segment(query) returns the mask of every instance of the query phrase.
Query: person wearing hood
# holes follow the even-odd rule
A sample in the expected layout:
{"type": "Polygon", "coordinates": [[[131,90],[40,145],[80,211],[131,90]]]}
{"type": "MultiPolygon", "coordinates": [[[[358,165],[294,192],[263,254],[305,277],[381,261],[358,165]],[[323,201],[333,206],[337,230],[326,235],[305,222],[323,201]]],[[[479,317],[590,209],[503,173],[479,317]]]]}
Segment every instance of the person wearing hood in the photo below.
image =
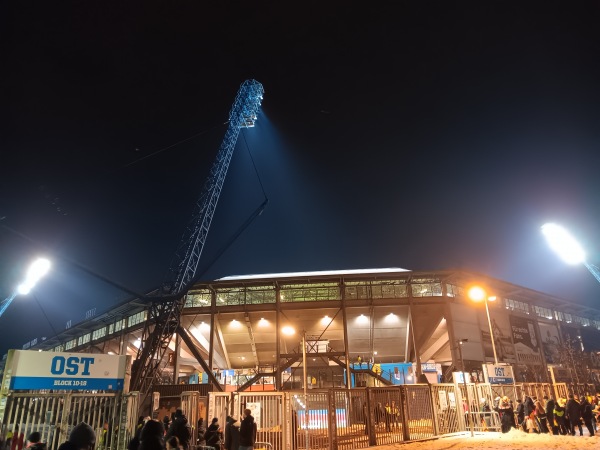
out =
{"type": "Polygon", "coordinates": [[[231,416],[227,416],[225,428],[224,433],[224,442],[225,450],[238,450],[240,445],[240,433],[239,424],[237,424],[237,420],[231,416]]]}
{"type": "Polygon", "coordinates": [[[553,397],[544,397],[545,403],[545,409],[547,420],[548,427],[550,431],[554,435],[559,435],[558,427],[555,423],[554,408],[555,410],[556,403],[553,397]]]}
{"type": "Polygon", "coordinates": [[[583,429],[581,423],[581,406],[578,401],[576,401],[573,394],[568,394],[568,400],[565,406],[566,414],[568,421],[569,431],[572,436],[576,436],[576,428],[578,428],[580,436],[584,435],[583,434],[583,429]]]}
{"type": "Polygon", "coordinates": [[[594,428],[592,423],[593,419],[593,407],[587,399],[587,397],[583,396],[580,406],[581,406],[581,416],[585,425],[589,432],[590,437],[595,435],[594,428]]]}
{"type": "Polygon", "coordinates": [[[212,447],[216,450],[220,450],[220,443],[219,445],[220,437],[220,427],[218,423],[218,418],[214,417],[211,422],[211,423],[207,429],[205,434],[206,446],[208,447],[212,447]]]}
{"type": "Polygon", "coordinates": [[[140,436],[140,444],[137,450],[164,450],[165,446],[164,439],[164,427],[161,421],[151,419],[147,421],[142,429],[140,436]]]}
{"type": "Polygon", "coordinates": [[[41,442],[41,433],[40,433],[36,431],[30,434],[28,438],[29,443],[26,448],[26,449],[31,450],[46,450],[47,448],[46,444],[41,442]]]}
{"type": "Polygon", "coordinates": [[[84,422],[82,422],[75,426],[72,430],[67,441],[63,443],[59,446],[58,450],[93,450],[96,440],[96,435],[92,427],[84,422]]]}
{"type": "Polygon", "coordinates": [[[166,435],[166,439],[168,439],[172,436],[176,436],[179,440],[179,444],[183,450],[190,450],[190,443],[192,435],[191,428],[186,417],[183,413],[182,409],[178,408],[175,413],[174,419],[169,428],[166,435]]]}

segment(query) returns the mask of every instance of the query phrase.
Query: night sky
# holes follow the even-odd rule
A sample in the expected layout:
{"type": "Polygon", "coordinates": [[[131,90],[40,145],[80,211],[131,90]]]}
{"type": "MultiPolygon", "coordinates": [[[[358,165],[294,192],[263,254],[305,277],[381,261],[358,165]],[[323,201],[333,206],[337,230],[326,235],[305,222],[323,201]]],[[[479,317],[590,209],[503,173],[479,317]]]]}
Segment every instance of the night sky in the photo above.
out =
{"type": "Polygon", "coordinates": [[[203,281],[229,275],[295,271],[398,267],[415,270],[467,269],[599,308],[600,286],[583,266],[566,266],[547,246],[538,228],[547,221],[557,221],[572,231],[588,252],[588,262],[600,264],[600,26],[599,3],[543,1],[413,2],[354,3],[350,2],[279,2],[268,7],[261,3],[203,2],[6,2],[0,7],[2,67],[0,141],[0,296],[9,296],[32,258],[42,253],[54,261],[53,269],[29,296],[18,297],[0,320],[0,352],[64,329],[66,321],[80,322],[89,308],[101,312],[131,296],[82,270],[81,265],[133,291],[146,292],[160,285],[225,132],[227,116],[240,83],[252,77],[263,84],[266,93],[257,126],[241,133],[200,265],[203,281]],[[270,202],[264,212],[232,243],[234,233],[264,200],[261,183],[270,202]],[[224,255],[212,264],[215,255],[226,246],[224,255]]]}

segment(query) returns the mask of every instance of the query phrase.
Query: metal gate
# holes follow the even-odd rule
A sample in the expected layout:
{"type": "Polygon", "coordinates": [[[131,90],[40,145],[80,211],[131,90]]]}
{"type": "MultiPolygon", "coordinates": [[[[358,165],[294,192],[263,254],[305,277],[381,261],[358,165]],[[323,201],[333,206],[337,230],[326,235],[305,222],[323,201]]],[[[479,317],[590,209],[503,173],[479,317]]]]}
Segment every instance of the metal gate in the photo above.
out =
{"type": "Polygon", "coordinates": [[[431,393],[429,385],[405,385],[401,387],[404,391],[406,400],[404,403],[405,409],[405,423],[407,427],[408,435],[409,440],[421,439],[433,437],[436,435],[435,427],[433,417],[433,413],[431,393]]]}
{"type": "Polygon", "coordinates": [[[264,392],[260,393],[244,392],[239,392],[234,395],[234,410],[232,416],[239,418],[245,409],[250,409],[257,425],[257,432],[256,443],[254,446],[255,450],[266,448],[276,450],[283,450],[284,434],[286,427],[286,423],[284,415],[284,393],[278,392],[264,392]]]}
{"type": "Polygon", "coordinates": [[[500,431],[501,427],[500,418],[498,412],[493,411],[494,401],[494,393],[490,384],[484,383],[477,384],[473,383],[467,383],[465,392],[465,384],[458,384],[461,399],[462,409],[464,413],[464,421],[465,431],[469,430],[472,424],[473,430],[477,432],[494,431],[500,431]]]}
{"type": "Polygon", "coordinates": [[[305,449],[324,450],[329,449],[330,437],[331,437],[329,416],[330,410],[328,391],[316,392],[313,390],[305,396],[304,393],[290,393],[289,409],[291,416],[291,436],[293,449],[305,449]]]}
{"type": "MultiPolygon", "coordinates": [[[[207,429],[213,418],[217,418],[220,426],[224,429],[226,422],[226,417],[229,415],[234,415],[233,404],[233,393],[227,392],[212,392],[209,394],[208,415],[205,425],[207,429]]],[[[239,415],[235,418],[239,419],[239,415]]]]}
{"type": "Polygon", "coordinates": [[[197,442],[198,435],[197,424],[200,417],[199,412],[199,405],[201,401],[205,401],[206,397],[200,397],[199,392],[195,391],[186,391],[181,393],[181,407],[184,414],[187,418],[189,423],[192,428],[192,436],[190,442],[193,444],[197,442]]]}
{"type": "Polygon", "coordinates": [[[457,404],[456,386],[453,384],[436,384],[431,385],[432,393],[432,399],[434,407],[434,415],[436,419],[438,434],[449,434],[464,431],[460,425],[458,403],[457,404]]]}
{"type": "Polygon", "coordinates": [[[138,393],[123,394],[119,393],[93,394],[65,393],[18,393],[10,392],[8,396],[1,432],[4,436],[9,429],[17,436],[22,434],[24,439],[32,432],[37,431],[41,433],[43,442],[47,444],[48,450],[56,450],[59,445],[67,440],[70,432],[75,425],[84,421],[96,431],[96,448],[100,450],[116,449],[125,449],[134,434],[139,397],[138,393]]]}
{"type": "Polygon", "coordinates": [[[335,437],[332,448],[340,450],[349,450],[359,448],[364,448],[369,446],[369,427],[367,403],[367,391],[363,389],[334,389],[330,391],[330,411],[334,411],[335,421],[332,425],[334,429],[332,433],[335,437]]]}
{"type": "Polygon", "coordinates": [[[369,388],[367,391],[369,402],[370,414],[373,433],[369,433],[369,437],[371,445],[383,445],[396,443],[404,441],[404,431],[403,427],[404,421],[402,404],[401,387],[381,387],[379,388],[369,388]]]}

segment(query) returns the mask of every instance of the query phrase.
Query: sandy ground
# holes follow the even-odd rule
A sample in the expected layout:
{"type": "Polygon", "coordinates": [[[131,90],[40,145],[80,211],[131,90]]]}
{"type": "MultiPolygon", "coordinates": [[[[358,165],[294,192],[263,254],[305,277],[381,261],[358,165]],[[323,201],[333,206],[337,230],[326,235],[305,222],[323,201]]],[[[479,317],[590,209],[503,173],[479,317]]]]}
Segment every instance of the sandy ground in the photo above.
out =
{"type": "Polygon", "coordinates": [[[505,434],[492,432],[486,433],[476,433],[473,438],[468,434],[443,438],[435,440],[416,442],[405,444],[397,444],[373,447],[382,450],[400,449],[405,450],[426,450],[471,449],[492,450],[510,448],[531,450],[546,449],[574,450],[585,449],[600,449],[600,439],[598,435],[591,437],[587,434],[587,430],[584,430],[584,436],[556,436],[544,434],[529,434],[516,430],[505,434]]]}

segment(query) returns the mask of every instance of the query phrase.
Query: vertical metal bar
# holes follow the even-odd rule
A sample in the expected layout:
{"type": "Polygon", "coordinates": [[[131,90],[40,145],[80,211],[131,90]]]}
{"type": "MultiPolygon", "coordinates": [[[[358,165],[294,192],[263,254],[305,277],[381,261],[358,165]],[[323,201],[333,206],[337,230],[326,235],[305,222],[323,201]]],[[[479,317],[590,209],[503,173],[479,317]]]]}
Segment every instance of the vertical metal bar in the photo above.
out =
{"type": "Polygon", "coordinates": [[[374,389],[368,387],[365,392],[366,392],[366,398],[367,418],[366,429],[368,436],[368,446],[376,446],[377,444],[376,432],[375,421],[375,408],[376,403],[373,398],[374,389]]]}
{"type": "Polygon", "coordinates": [[[408,416],[407,412],[409,408],[408,401],[406,393],[406,386],[399,386],[400,395],[402,411],[403,411],[402,418],[402,430],[403,440],[406,441],[410,440],[409,427],[409,423],[408,416]]]}
{"type": "Polygon", "coordinates": [[[281,326],[280,311],[281,307],[280,302],[280,288],[278,283],[275,288],[276,300],[275,310],[276,316],[276,325],[275,336],[276,340],[275,381],[275,391],[281,391],[282,387],[281,385],[282,381],[281,364],[281,353],[280,330],[281,326]]]}
{"type": "Polygon", "coordinates": [[[306,449],[309,450],[310,446],[309,445],[309,411],[310,411],[309,407],[307,391],[307,369],[306,346],[306,333],[307,332],[303,331],[302,340],[302,346],[303,368],[303,388],[305,408],[305,431],[306,445],[306,449]]]}
{"type": "Polygon", "coordinates": [[[330,437],[329,442],[329,450],[338,450],[337,426],[336,407],[336,401],[334,388],[327,391],[327,402],[329,414],[329,418],[328,423],[329,424],[328,431],[330,437]]]}
{"type": "Polygon", "coordinates": [[[213,290],[211,294],[211,309],[210,328],[209,351],[208,366],[210,371],[212,372],[213,368],[214,347],[215,325],[215,318],[217,313],[216,309],[216,303],[217,299],[215,290],[213,290]]]}
{"type": "Polygon", "coordinates": [[[417,382],[422,374],[422,371],[420,353],[419,345],[416,340],[414,333],[414,325],[412,315],[412,287],[411,289],[411,295],[409,298],[409,320],[411,325],[410,329],[412,330],[412,335],[413,347],[415,354],[416,367],[415,374],[416,380],[417,382]]]}
{"type": "Polygon", "coordinates": [[[350,389],[351,387],[350,357],[349,347],[348,330],[347,316],[346,305],[345,286],[343,280],[340,285],[342,304],[342,314],[344,343],[345,361],[345,368],[346,372],[345,381],[345,385],[346,389],[350,389]]]}
{"type": "Polygon", "coordinates": [[[439,434],[438,412],[438,408],[436,406],[437,403],[434,394],[434,385],[428,385],[429,391],[429,396],[431,403],[432,416],[431,419],[433,423],[433,431],[436,436],[439,434]]]}
{"type": "MultiPolygon", "coordinates": [[[[172,384],[178,384],[179,370],[179,353],[181,341],[181,337],[178,332],[176,332],[174,338],[175,345],[175,349],[173,355],[173,369],[172,384]]],[[[212,364],[211,366],[212,370],[212,364]]],[[[168,354],[168,349],[167,352],[168,354]]]]}

